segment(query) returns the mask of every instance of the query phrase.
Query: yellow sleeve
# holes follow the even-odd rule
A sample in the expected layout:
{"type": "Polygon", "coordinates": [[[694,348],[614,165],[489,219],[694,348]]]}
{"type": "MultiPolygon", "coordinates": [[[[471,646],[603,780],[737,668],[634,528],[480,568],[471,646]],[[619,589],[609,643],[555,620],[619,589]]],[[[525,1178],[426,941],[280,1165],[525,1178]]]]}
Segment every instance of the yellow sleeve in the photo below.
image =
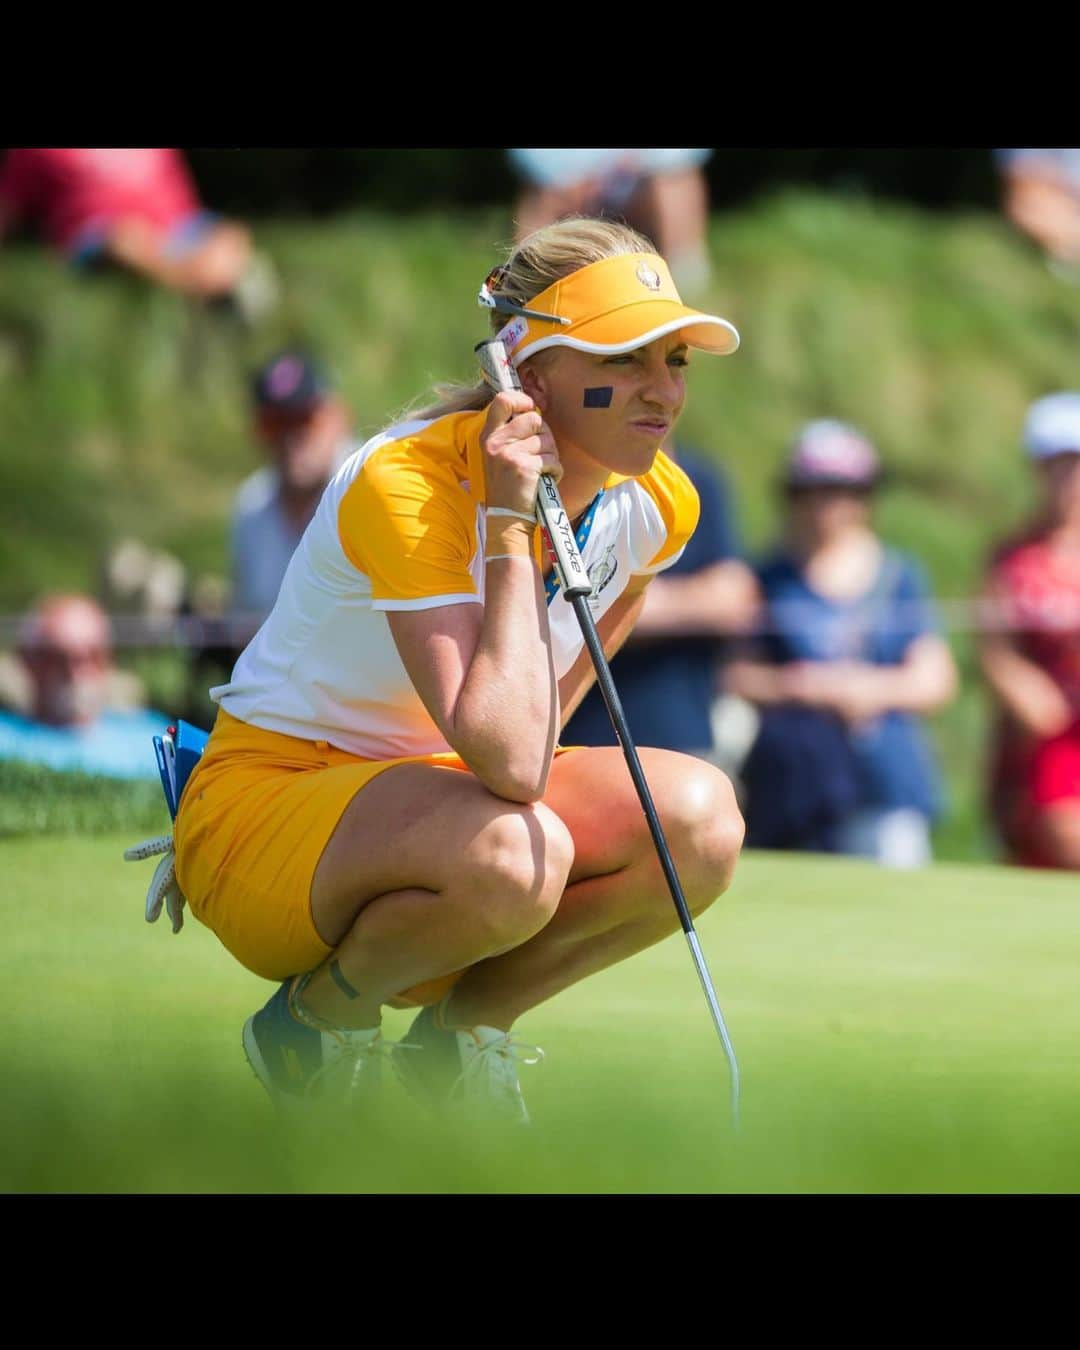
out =
{"type": "Polygon", "coordinates": [[[338,536],[348,561],[370,578],[374,609],[428,608],[438,604],[480,599],[469,567],[476,549],[476,505],[447,464],[422,459],[408,441],[381,446],[364,465],[343,496],[338,510],[338,536]]]}
{"type": "Polygon", "coordinates": [[[696,488],[683,470],[661,450],[649,472],[636,480],[649,495],[659,510],[667,535],[666,540],[649,562],[643,572],[655,572],[674,562],[697,527],[700,513],[700,502],[696,488]]]}

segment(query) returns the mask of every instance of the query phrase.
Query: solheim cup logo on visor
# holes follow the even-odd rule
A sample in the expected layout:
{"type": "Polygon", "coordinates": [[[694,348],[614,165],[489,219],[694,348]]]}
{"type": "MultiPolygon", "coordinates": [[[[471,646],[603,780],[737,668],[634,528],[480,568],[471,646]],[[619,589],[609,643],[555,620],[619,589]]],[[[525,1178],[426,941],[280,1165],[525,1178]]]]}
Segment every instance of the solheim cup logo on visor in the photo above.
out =
{"type": "Polygon", "coordinates": [[[638,266],[636,270],[636,274],[641,283],[652,290],[658,290],[661,283],[660,275],[643,261],[638,266]]]}

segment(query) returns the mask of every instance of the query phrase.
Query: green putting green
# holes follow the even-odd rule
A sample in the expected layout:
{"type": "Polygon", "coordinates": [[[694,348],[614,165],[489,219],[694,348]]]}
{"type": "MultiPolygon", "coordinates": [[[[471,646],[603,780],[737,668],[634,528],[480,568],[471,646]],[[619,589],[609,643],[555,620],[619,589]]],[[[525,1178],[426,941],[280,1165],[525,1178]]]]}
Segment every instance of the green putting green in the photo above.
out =
{"type": "MultiPolygon", "coordinates": [[[[855,861],[748,853],[731,890],[697,924],[744,1077],[742,1128],[736,1137],[729,1127],[727,1067],[682,935],[580,985],[522,1019],[517,1034],[546,1050],[546,1060],[521,1077],[536,1128],[510,1137],[469,1134],[428,1117],[392,1084],[382,1118],[362,1128],[338,1122],[279,1123],[239,1049],[241,1025],[273,988],[242,970],[192,918],[178,937],[141,917],[152,863],[126,864],[120,855],[133,836],[0,841],[0,868],[9,923],[3,948],[5,1024],[0,1102],[0,1191],[819,1192],[1080,1191],[1080,878],[1000,868],[941,865],[917,874],[889,873],[855,861]]],[[[392,1013],[387,1033],[403,1036],[411,1015],[392,1013]]]]}

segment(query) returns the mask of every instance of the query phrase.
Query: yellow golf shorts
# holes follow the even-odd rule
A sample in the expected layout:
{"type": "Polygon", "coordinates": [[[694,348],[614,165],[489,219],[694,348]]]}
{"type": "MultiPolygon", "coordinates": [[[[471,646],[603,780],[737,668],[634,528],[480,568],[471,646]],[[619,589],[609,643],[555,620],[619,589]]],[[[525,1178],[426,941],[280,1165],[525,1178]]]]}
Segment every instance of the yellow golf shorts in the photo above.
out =
{"type": "MultiPolygon", "coordinates": [[[[461,757],[449,752],[382,761],[367,761],[321,741],[311,741],[253,727],[219,710],[209,742],[184,791],[174,829],[177,878],[193,915],[214,932],[227,950],[247,968],[266,979],[281,980],[321,965],[332,949],[320,938],[312,918],[310,898],[312,879],[323,851],[351,799],[382,771],[401,763],[433,763],[469,772],[461,757]]],[[[404,990],[392,1005],[402,1007],[435,1003],[447,993],[463,971],[404,990]]]]}

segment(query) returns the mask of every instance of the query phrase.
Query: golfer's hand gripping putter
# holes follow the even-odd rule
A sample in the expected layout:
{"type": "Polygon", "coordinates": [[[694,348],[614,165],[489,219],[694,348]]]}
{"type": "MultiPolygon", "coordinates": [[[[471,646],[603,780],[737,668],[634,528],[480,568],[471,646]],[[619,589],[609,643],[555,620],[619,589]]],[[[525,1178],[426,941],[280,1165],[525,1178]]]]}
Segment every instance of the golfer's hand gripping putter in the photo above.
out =
{"type": "MultiPolygon", "coordinates": [[[[556,482],[550,475],[541,473],[536,502],[536,515],[555,566],[562,591],[567,599],[589,595],[592,589],[575,538],[573,527],[562,503],[556,482]]],[[[520,391],[522,386],[503,344],[496,338],[478,344],[475,349],[483,375],[497,392],[520,391]]]]}

